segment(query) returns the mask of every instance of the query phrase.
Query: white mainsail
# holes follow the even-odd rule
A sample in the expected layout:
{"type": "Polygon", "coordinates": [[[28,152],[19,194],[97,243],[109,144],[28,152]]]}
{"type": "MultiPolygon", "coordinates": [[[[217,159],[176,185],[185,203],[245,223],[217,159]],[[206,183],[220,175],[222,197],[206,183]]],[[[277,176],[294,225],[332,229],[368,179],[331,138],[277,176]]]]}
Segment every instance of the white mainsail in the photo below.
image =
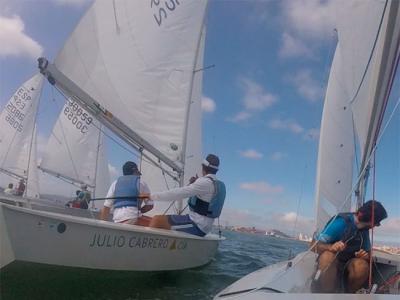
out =
{"type": "Polygon", "coordinates": [[[44,171],[51,174],[68,180],[74,183],[87,184],[94,193],[94,197],[105,197],[109,184],[109,174],[107,166],[106,145],[104,142],[104,135],[101,130],[99,122],[90,114],[71,99],[67,99],[66,103],[61,111],[50,136],[41,162],[39,167],[44,171]]]}
{"type": "Polygon", "coordinates": [[[37,183],[36,160],[36,136],[35,125],[38,106],[39,102],[44,78],[41,74],[37,74],[23,84],[17,90],[6,105],[0,115],[0,170],[7,174],[17,178],[30,180],[26,193],[30,197],[37,197],[38,193],[37,183]]]}
{"type": "Polygon", "coordinates": [[[339,209],[348,210],[350,207],[350,201],[346,203],[344,207],[340,207],[351,190],[352,184],[354,149],[354,136],[352,120],[352,115],[346,90],[341,89],[342,84],[341,70],[343,67],[340,60],[341,56],[340,48],[338,44],[332,65],[326,95],[322,119],[318,155],[316,192],[317,210],[317,229],[321,229],[326,223],[331,216],[337,213],[339,209]]]}
{"type": "MultiPolygon", "coordinates": [[[[90,8],[68,40],[55,61],[56,69],[93,100],[95,103],[81,99],[100,120],[112,129],[119,130],[118,134],[126,140],[135,136],[138,148],[143,148],[143,153],[149,155],[148,151],[167,164],[171,175],[178,177],[183,171],[185,159],[186,139],[190,100],[193,92],[195,70],[202,52],[199,50],[207,1],[161,2],[121,1],[98,1],[90,8]]],[[[79,97],[71,89],[71,84],[65,84],[60,78],[56,78],[57,85],[67,93],[79,97]]],[[[177,179],[182,183],[183,177],[177,179]]]]}
{"type": "MultiPolygon", "coordinates": [[[[364,179],[363,171],[365,171],[380,125],[378,120],[383,112],[390,87],[390,83],[399,53],[399,3],[395,1],[372,1],[348,1],[340,2],[338,9],[338,42],[330,74],[327,90],[322,121],[317,172],[316,197],[317,207],[317,230],[321,229],[330,217],[340,211],[346,211],[350,210],[353,181],[354,151],[361,152],[361,163],[357,175],[364,179]]],[[[365,194],[365,189],[360,192],[365,194]]],[[[364,186],[363,180],[360,185],[364,186]]]]}
{"type": "MultiPolygon", "coordinates": [[[[189,114],[187,124],[184,172],[183,180],[182,184],[188,184],[190,177],[197,175],[201,177],[202,145],[202,111],[201,109],[203,64],[205,37],[206,32],[205,27],[203,29],[194,72],[193,82],[189,106],[189,114]]],[[[152,191],[164,191],[179,186],[179,182],[174,180],[164,173],[162,169],[147,161],[143,160],[141,165],[142,179],[146,182],[152,183],[150,187],[152,191]]],[[[170,203],[159,202],[149,214],[151,215],[163,213],[170,207],[170,203]]],[[[169,213],[174,213],[175,208],[177,213],[184,208],[182,203],[179,202],[170,208],[169,213]]]]}

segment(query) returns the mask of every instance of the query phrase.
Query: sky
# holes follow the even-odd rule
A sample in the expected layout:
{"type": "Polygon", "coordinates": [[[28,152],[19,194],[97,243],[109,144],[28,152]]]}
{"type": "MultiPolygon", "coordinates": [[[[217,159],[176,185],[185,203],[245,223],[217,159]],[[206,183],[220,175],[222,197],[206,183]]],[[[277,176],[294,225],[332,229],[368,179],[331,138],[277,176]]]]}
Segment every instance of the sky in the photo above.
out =
{"type": "MultiPolygon", "coordinates": [[[[332,1],[326,0],[270,1],[210,0],[206,21],[207,31],[204,66],[216,65],[203,72],[203,153],[215,153],[221,157],[221,168],[218,175],[226,183],[228,192],[221,220],[222,225],[243,226],[254,226],[261,229],[276,228],[290,234],[298,232],[311,233],[314,226],[315,207],[314,203],[316,167],[320,123],[329,71],[337,40],[335,32],[335,16],[332,1]]],[[[36,58],[43,55],[52,60],[61,49],[65,41],[90,4],[90,0],[0,0],[0,108],[2,109],[18,86],[37,72],[36,58]]],[[[377,240],[399,244],[400,213],[400,112],[397,108],[379,144],[376,161],[376,198],[384,203],[390,216],[376,232],[377,240]]],[[[44,89],[38,122],[38,137],[39,157],[63,104],[62,96],[56,94],[47,84],[44,89]]],[[[109,166],[113,179],[118,176],[121,164],[132,155],[109,141],[109,166]]],[[[384,121],[387,120],[400,96],[400,77],[398,74],[384,121]]]]}

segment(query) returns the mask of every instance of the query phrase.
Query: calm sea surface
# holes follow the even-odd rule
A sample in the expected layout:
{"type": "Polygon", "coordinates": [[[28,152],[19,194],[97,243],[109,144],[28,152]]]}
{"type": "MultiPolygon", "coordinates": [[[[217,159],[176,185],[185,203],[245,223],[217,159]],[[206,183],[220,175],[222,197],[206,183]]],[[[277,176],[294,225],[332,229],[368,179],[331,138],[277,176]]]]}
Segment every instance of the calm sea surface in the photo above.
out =
{"type": "Polygon", "coordinates": [[[158,272],[126,272],[90,270],[51,266],[29,263],[12,263],[0,272],[0,300],[15,299],[87,299],[106,300],[161,299],[211,299],[219,291],[243,276],[260,268],[288,258],[290,248],[296,254],[306,249],[307,245],[301,242],[265,236],[224,231],[223,235],[227,238],[220,245],[215,259],[209,264],[200,268],[182,271],[158,272]]]}

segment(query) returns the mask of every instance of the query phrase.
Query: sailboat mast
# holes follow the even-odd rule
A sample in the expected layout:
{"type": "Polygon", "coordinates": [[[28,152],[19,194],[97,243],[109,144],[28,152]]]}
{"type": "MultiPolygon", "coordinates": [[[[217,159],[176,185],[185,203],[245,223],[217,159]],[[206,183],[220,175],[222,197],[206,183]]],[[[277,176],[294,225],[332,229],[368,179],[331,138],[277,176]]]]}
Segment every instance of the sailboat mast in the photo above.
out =
{"type": "MultiPolygon", "coordinates": [[[[26,183],[26,187],[24,191],[23,197],[24,197],[28,194],[27,193],[29,186],[30,180],[29,175],[31,158],[32,154],[32,148],[33,146],[36,147],[36,143],[34,146],[33,144],[34,142],[34,135],[37,134],[36,131],[36,125],[37,121],[38,111],[40,104],[41,97],[42,91],[42,87],[40,93],[38,100],[37,107],[34,118],[34,123],[33,121],[34,126],[33,126],[31,135],[29,151],[28,158],[27,172],[26,183]]],[[[34,164],[37,165],[37,164],[38,163],[34,164]]]]}
{"type": "MultiPolygon", "coordinates": [[[[97,144],[96,161],[95,166],[94,181],[93,198],[96,198],[97,180],[98,165],[99,155],[100,148],[101,136],[102,125],[100,125],[99,128],[98,140],[97,144]]],[[[92,201],[92,208],[94,208],[94,201],[92,201]]]]}

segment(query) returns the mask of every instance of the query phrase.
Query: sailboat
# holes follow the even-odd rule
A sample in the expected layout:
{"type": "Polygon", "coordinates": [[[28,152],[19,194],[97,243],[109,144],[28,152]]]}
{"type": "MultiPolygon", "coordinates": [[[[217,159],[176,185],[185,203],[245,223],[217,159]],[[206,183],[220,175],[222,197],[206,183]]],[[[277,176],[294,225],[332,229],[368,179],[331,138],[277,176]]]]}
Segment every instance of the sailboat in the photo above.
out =
{"type": "Polygon", "coordinates": [[[39,191],[38,173],[36,166],[37,159],[36,156],[36,120],[44,78],[40,73],[35,75],[20,86],[8,101],[0,115],[0,172],[7,175],[12,180],[16,183],[21,180],[26,181],[26,186],[23,197],[35,199],[40,198],[39,191]]]}
{"type": "MultiPolygon", "coordinates": [[[[358,207],[364,202],[369,170],[376,147],[380,140],[380,130],[400,58],[400,1],[338,1],[337,31],[338,41],[329,76],[321,124],[316,182],[316,231],[320,232],[330,218],[340,212],[351,211],[352,195],[358,207]],[[354,161],[358,154],[361,158],[361,163],[353,176],[354,161]]],[[[311,285],[315,277],[317,256],[314,252],[306,251],[289,260],[272,265],[251,273],[219,292],[214,299],[278,299],[277,293],[290,293],[283,298],[288,299],[314,299],[339,297],[347,299],[358,299],[359,295],[330,295],[312,294],[311,285]]],[[[399,293],[399,285],[394,282],[386,282],[392,275],[400,271],[400,257],[373,250],[374,272],[373,283],[378,285],[378,290],[387,284],[392,293],[399,293]]],[[[370,299],[386,299],[387,295],[373,295],[370,299]]],[[[368,292],[373,293],[372,287],[368,292]]]]}
{"type": "MultiPolygon", "coordinates": [[[[27,205],[33,208],[54,211],[65,211],[63,204],[58,204],[52,200],[41,197],[39,190],[41,180],[38,174],[38,159],[36,154],[37,142],[36,124],[44,77],[39,73],[21,85],[5,106],[0,116],[1,121],[3,125],[0,131],[1,148],[0,152],[1,160],[1,173],[5,174],[8,181],[13,180],[15,187],[21,179],[27,184],[23,195],[16,196],[10,195],[0,195],[0,201],[17,204],[21,206],[27,205]]],[[[105,197],[110,182],[106,155],[105,150],[104,135],[99,124],[93,117],[72,101],[67,101],[61,112],[53,129],[41,161],[41,170],[54,176],[77,186],[85,184],[94,192],[93,197],[105,197]],[[84,124],[75,117],[76,111],[87,119],[84,124]]],[[[96,204],[98,209],[102,204],[99,200],[96,204]]],[[[95,201],[91,207],[95,209],[95,201]]]]}
{"type": "MultiPolygon", "coordinates": [[[[164,183],[164,189],[169,188],[171,183],[179,186],[186,184],[189,177],[199,172],[201,164],[201,87],[205,32],[205,20],[207,1],[144,2],[122,1],[97,1],[91,6],[69,38],[52,65],[46,58],[39,58],[40,72],[66,97],[77,103],[121,139],[137,151],[148,185],[164,183]]],[[[207,264],[215,254],[222,237],[212,234],[200,237],[181,232],[113,223],[100,220],[0,204],[0,221],[2,250],[6,253],[2,266],[14,260],[19,260],[66,266],[97,269],[145,271],[186,269],[207,264]]],[[[177,203],[177,210],[183,205],[177,203]]]]}

